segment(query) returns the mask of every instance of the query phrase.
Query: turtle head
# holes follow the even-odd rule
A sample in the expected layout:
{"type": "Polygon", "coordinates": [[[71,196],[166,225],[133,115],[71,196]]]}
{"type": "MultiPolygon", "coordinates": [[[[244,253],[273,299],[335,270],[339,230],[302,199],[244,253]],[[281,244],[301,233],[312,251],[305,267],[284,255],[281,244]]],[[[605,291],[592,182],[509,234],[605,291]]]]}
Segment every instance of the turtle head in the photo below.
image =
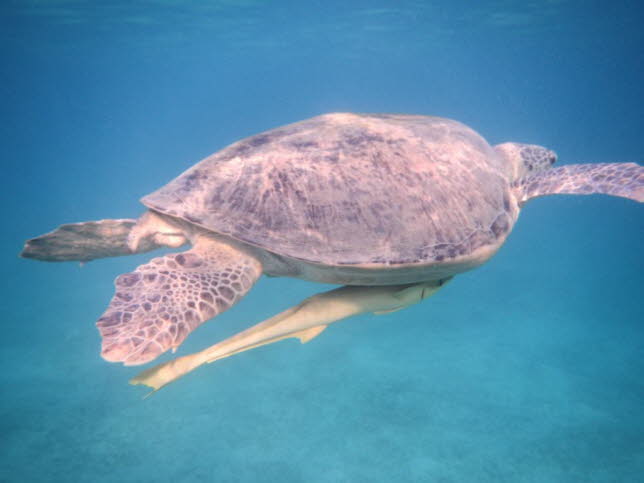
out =
{"type": "Polygon", "coordinates": [[[512,181],[519,179],[531,174],[550,168],[557,161],[557,156],[555,152],[544,147],[537,145],[514,143],[509,142],[494,146],[495,152],[508,163],[510,170],[512,181]]]}

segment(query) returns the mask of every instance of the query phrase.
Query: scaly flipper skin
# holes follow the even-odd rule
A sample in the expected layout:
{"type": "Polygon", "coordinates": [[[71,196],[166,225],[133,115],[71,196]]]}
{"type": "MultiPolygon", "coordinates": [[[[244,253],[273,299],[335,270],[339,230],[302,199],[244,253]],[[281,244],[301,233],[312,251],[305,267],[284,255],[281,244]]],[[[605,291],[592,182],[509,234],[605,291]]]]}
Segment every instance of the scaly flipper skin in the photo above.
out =
{"type": "Polygon", "coordinates": [[[594,164],[576,164],[547,169],[519,180],[515,184],[518,200],[521,204],[535,197],[554,194],[592,194],[597,193],[628,198],[640,202],[644,202],[644,167],[633,163],[598,163],[594,164]]]}
{"type": "Polygon", "coordinates": [[[296,306],[289,309],[198,353],[180,357],[142,372],[129,382],[134,385],[143,384],[157,390],[200,366],[244,351],[292,337],[297,338],[304,344],[321,333],[328,324],[365,312],[388,313],[410,306],[432,295],[442,287],[449,279],[417,284],[390,286],[346,286],[312,296],[296,306]]]}
{"type": "MultiPolygon", "coordinates": [[[[27,240],[20,256],[45,261],[79,261],[84,262],[100,258],[135,254],[128,245],[128,237],[133,227],[137,224],[137,220],[129,219],[105,219],[105,220],[66,224],[60,226],[52,232],[27,240]]],[[[136,250],[137,254],[161,247],[152,238],[142,239],[136,250]]]]}
{"type": "Polygon", "coordinates": [[[121,275],[115,281],[116,293],[106,311],[97,323],[102,338],[102,356],[110,362],[122,362],[126,365],[137,365],[151,361],[167,350],[179,346],[191,331],[207,320],[228,309],[244,296],[262,273],[261,263],[250,255],[208,235],[200,235],[190,250],[153,259],[148,263],[140,266],[133,272],[121,275]]]}

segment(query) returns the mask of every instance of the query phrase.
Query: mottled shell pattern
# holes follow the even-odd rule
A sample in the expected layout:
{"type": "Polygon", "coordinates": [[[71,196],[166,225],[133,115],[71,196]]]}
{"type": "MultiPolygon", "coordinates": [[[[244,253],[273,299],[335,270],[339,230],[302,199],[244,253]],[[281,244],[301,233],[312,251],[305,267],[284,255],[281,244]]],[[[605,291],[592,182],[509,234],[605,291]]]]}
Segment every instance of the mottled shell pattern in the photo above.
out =
{"type": "Polygon", "coordinates": [[[237,142],[203,160],[157,191],[141,199],[148,208],[189,221],[207,229],[284,256],[327,265],[352,265],[389,266],[463,260],[479,248],[495,249],[501,245],[518,216],[518,207],[510,192],[511,168],[481,136],[463,124],[443,118],[410,115],[336,114],[323,115],[268,131],[237,142]]]}

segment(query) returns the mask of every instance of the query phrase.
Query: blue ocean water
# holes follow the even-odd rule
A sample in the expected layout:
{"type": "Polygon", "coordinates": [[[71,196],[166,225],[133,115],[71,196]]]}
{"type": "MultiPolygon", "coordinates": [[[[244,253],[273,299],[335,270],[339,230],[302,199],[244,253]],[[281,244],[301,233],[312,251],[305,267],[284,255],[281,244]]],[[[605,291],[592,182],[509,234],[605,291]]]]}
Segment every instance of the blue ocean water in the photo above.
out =
{"type": "MultiPolygon", "coordinates": [[[[329,111],[422,113],[453,118],[471,125],[491,142],[518,141],[545,145],[559,152],[560,163],[626,161],[644,162],[644,35],[641,3],[561,0],[460,2],[456,1],[172,1],[8,0],[0,6],[2,201],[3,211],[0,364],[0,481],[13,482],[275,482],[638,482],[644,473],[644,207],[628,200],[599,196],[542,198],[528,204],[503,249],[487,265],[459,277],[424,303],[386,316],[362,315],[335,325],[305,346],[291,340],[256,349],[202,368],[143,401],[144,389],[126,384],[140,369],[107,363],[100,358],[100,339],[94,324],[113,295],[113,278],[150,259],[150,255],[98,260],[85,265],[40,263],[16,258],[24,240],[67,222],[138,216],[143,210],[137,199],[165,183],[203,157],[247,135],[329,111]]],[[[327,287],[293,279],[262,279],[240,304],[192,334],[177,353],[192,353],[285,309],[327,287]]]]}

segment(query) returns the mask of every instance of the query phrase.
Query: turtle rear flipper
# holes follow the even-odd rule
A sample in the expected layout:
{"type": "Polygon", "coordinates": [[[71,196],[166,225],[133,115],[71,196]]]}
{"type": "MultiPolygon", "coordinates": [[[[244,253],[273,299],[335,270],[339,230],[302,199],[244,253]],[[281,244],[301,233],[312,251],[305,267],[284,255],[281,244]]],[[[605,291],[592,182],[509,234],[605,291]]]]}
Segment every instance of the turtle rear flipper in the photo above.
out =
{"type": "MultiPolygon", "coordinates": [[[[50,232],[26,241],[20,256],[45,261],[79,261],[84,262],[99,258],[127,255],[131,255],[133,251],[128,247],[128,236],[138,220],[130,219],[107,219],[105,220],[66,224],[62,225],[50,232]]],[[[136,252],[145,252],[159,247],[152,237],[142,241],[137,248],[136,252]]]]}
{"type": "Polygon", "coordinates": [[[245,295],[262,273],[261,263],[248,253],[208,235],[201,235],[196,239],[192,248],[186,251],[152,259],[149,263],[139,266],[135,271],[121,275],[115,281],[116,292],[108,308],[97,323],[102,339],[102,357],[111,362],[122,362],[126,365],[139,365],[150,361],[169,349],[178,347],[192,330],[204,322],[228,309],[245,295]]]}
{"type": "Polygon", "coordinates": [[[65,224],[46,234],[27,240],[20,256],[45,261],[77,261],[86,262],[94,259],[142,253],[167,246],[176,248],[188,241],[180,227],[175,226],[154,212],[148,211],[140,219],[111,219],[65,224]]]}
{"type": "Polygon", "coordinates": [[[584,195],[598,193],[627,198],[640,202],[644,202],[644,167],[634,163],[598,163],[594,164],[576,164],[547,169],[521,179],[514,183],[520,205],[531,199],[536,197],[554,194],[573,194],[584,195]]]}

